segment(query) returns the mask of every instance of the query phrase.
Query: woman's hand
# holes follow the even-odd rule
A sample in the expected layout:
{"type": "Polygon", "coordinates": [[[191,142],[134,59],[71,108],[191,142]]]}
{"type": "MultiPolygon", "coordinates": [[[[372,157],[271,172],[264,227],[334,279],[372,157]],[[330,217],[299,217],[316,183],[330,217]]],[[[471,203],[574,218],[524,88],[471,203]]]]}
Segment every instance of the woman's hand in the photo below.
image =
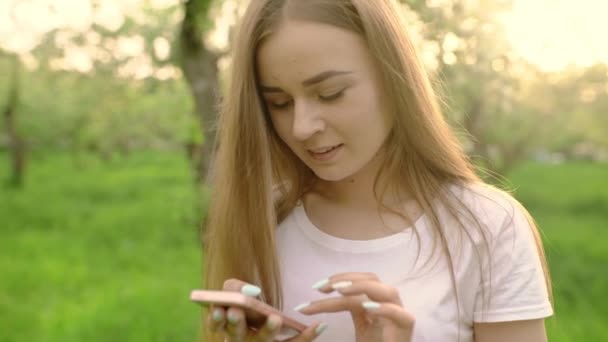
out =
{"type": "MultiPolygon", "coordinates": [[[[275,337],[280,330],[282,323],[281,317],[276,315],[272,315],[268,317],[265,325],[256,331],[247,327],[244,310],[237,307],[230,307],[226,310],[221,307],[212,307],[208,322],[209,329],[213,332],[223,332],[225,335],[225,341],[230,342],[273,342],[275,337]]],[[[252,296],[257,296],[256,291],[245,291],[252,289],[252,286],[238,279],[229,279],[224,282],[223,290],[239,292],[252,296]]],[[[318,336],[317,329],[321,326],[320,321],[310,326],[299,335],[285,341],[286,342],[307,342],[312,341],[318,336]]]]}
{"type": "Polygon", "coordinates": [[[370,342],[374,341],[391,342],[411,342],[415,318],[404,309],[397,289],[386,285],[373,273],[344,273],[334,275],[324,281],[319,282],[316,288],[323,293],[330,293],[336,290],[344,296],[325,299],[309,303],[303,303],[297,307],[298,311],[307,315],[328,312],[350,311],[354,324],[357,342],[370,342]]]}

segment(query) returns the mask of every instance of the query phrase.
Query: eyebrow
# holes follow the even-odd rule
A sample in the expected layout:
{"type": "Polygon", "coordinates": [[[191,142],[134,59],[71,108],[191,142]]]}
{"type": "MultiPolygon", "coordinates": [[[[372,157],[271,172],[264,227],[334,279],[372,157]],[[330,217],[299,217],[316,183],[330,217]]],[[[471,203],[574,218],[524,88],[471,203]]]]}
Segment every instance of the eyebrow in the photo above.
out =
{"type": "MultiPolygon", "coordinates": [[[[320,83],[329,78],[333,77],[353,73],[349,71],[344,71],[328,70],[330,71],[325,71],[302,82],[302,86],[308,87],[320,83]]],[[[261,86],[261,90],[264,92],[276,93],[277,92],[283,92],[282,88],[274,87],[269,87],[261,86]]]]}

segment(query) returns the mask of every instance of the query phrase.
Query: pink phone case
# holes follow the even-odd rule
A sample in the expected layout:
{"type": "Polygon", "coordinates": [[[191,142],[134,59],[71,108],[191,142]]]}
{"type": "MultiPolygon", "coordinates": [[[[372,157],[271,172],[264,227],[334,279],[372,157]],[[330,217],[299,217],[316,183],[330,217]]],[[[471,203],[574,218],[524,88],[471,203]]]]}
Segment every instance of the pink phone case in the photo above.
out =
{"type": "Polygon", "coordinates": [[[280,341],[297,335],[304,331],[307,327],[306,325],[286,316],[280,311],[269,305],[259,300],[242,294],[238,292],[224,291],[200,290],[193,290],[190,295],[190,299],[203,305],[213,304],[213,305],[226,307],[231,306],[236,306],[244,309],[248,326],[255,331],[265,324],[267,315],[274,314],[281,316],[283,323],[280,331],[276,338],[280,341]]]}

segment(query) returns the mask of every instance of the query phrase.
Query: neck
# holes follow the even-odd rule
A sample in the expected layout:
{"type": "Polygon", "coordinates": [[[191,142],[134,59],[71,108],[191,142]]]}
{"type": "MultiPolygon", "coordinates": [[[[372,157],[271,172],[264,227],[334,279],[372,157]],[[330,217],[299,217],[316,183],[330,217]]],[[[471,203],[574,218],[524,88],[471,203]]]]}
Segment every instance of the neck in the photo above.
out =
{"type": "MultiPolygon", "coordinates": [[[[383,205],[391,207],[395,206],[400,206],[405,200],[410,199],[408,195],[400,191],[400,196],[396,196],[394,190],[394,186],[387,187],[386,193],[378,193],[381,198],[377,199],[374,192],[374,184],[375,178],[381,166],[381,160],[378,156],[356,173],[340,181],[331,181],[319,180],[315,185],[313,191],[317,193],[327,200],[339,206],[348,207],[355,209],[366,210],[377,210],[380,206],[379,199],[383,205]]],[[[381,185],[378,190],[383,190],[381,185]]]]}

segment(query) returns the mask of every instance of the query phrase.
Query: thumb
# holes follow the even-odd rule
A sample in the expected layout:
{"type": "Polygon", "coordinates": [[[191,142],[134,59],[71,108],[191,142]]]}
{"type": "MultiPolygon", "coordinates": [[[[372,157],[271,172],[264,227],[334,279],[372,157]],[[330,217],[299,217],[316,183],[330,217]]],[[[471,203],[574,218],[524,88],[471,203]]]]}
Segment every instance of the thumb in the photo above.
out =
{"type": "Polygon", "coordinates": [[[235,278],[231,278],[226,280],[223,285],[223,290],[228,291],[237,292],[241,292],[241,293],[250,297],[257,297],[261,293],[261,289],[256,286],[235,278]]]}

